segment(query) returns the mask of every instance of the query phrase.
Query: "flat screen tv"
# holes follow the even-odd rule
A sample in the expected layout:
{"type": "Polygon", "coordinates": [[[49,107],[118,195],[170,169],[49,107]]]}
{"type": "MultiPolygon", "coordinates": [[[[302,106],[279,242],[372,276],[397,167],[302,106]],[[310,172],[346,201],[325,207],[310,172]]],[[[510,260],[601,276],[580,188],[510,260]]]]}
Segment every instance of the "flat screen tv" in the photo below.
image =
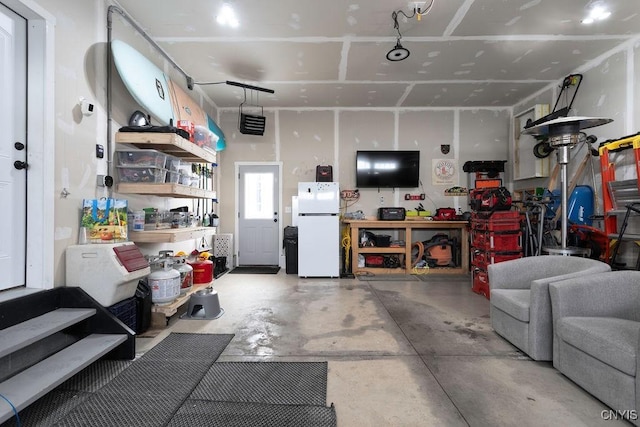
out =
{"type": "Polygon", "coordinates": [[[414,188],[419,186],[420,158],[420,151],[386,151],[378,150],[376,151],[357,151],[356,156],[356,186],[359,188],[414,188]]]}

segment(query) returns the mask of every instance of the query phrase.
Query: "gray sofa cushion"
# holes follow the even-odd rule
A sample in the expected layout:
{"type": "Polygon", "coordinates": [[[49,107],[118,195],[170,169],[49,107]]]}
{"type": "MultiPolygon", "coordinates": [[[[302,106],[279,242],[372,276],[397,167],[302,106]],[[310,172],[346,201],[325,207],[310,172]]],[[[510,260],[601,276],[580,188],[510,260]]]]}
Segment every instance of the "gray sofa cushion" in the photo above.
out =
{"type": "Polygon", "coordinates": [[[562,340],[601,361],[631,376],[636,376],[637,353],[640,330],[640,322],[622,319],[603,317],[565,317],[558,320],[557,326],[557,334],[562,340]]]}
{"type": "Polygon", "coordinates": [[[526,289],[496,289],[491,292],[491,304],[515,318],[524,322],[529,322],[530,318],[530,290],[526,289]]]}

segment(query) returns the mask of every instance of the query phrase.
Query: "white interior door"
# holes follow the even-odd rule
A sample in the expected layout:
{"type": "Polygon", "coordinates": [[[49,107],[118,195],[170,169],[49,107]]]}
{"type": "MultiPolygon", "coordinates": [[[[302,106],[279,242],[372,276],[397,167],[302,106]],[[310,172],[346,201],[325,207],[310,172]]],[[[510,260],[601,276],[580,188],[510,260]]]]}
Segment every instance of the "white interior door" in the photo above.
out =
{"type": "Polygon", "coordinates": [[[26,20],[4,6],[0,3],[0,84],[2,96],[0,96],[0,115],[3,119],[3,128],[0,134],[0,197],[2,207],[0,214],[0,269],[3,273],[0,277],[0,290],[25,285],[26,259],[26,192],[27,168],[19,162],[26,162],[26,20]]]}
{"type": "Polygon", "coordinates": [[[238,265],[278,265],[280,250],[279,185],[280,166],[276,164],[252,165],[239,165],[238,200],[238,265]]]}

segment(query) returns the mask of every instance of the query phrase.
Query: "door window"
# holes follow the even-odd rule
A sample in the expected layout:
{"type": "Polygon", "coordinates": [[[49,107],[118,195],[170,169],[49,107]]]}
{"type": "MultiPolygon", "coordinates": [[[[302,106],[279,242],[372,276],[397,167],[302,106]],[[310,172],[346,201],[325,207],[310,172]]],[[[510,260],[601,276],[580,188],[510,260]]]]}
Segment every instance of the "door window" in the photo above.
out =
{"type": "Polygon", "coordinates": [[[243,211],[244,219],[269,219],[273,217],[274,213],[274,185],[273,187],[274,177],[272,173],[246,173],[244,176],[244,205],[245,209],[243,211]]]}

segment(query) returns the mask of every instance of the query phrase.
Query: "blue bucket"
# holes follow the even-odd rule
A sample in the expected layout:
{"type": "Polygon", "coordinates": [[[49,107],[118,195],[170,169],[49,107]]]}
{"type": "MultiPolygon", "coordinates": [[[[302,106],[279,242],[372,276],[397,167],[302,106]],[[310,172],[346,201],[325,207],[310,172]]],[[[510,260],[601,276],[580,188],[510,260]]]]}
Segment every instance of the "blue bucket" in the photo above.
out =
{"type": "Polygon", "coordinates": [[[569,206],[568,209],[568,219],[570,223],[575,224],[591,226],[593,222],[592,217],[594,214],[594,191],[591,186],[581,185],[575,188],[568,201],[569,206]]]}
{"type": "MultiPolygon", "coordinates": [[[[589,186],[586,185],[576,186],[568,200],[568,219],[571,224],[587,225],[591,226],[593,222],[591,218],[594,213],[594,190],[589,186]]],[[[550,191],[546,190],[544,195],[550,199],[545,216],[545,218],[550,219],[555,217],[556,211],[561,207],[561,189],[550,191]]]]}

